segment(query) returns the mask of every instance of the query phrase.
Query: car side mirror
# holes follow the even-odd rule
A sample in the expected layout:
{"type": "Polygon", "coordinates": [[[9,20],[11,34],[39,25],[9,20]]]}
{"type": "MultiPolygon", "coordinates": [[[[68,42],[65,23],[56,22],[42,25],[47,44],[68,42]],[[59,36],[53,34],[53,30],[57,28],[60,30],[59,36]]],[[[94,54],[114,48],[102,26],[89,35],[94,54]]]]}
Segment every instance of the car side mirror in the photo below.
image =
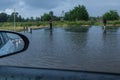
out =
{"type": "Polygon", "coordinates": [[[28,47],[29,45],[29,41],[27,37],[19,33],[15,32],[8,31],[0,30],[0,58],[7,56],[8,56],[18,53],[25,51],[28,47]]]}

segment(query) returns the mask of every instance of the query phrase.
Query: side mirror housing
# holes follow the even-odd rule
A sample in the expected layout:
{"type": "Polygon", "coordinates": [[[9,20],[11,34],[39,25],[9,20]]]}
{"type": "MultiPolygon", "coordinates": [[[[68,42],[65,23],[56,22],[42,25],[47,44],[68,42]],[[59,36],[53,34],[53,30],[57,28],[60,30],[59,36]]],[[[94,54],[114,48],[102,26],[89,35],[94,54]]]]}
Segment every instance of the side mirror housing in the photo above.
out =
{"type": "Polygon", "coordinates": [[[0,58],[12,55],[18,53],[25,51],[28,47],[29,45],[29,41],[27,37],[22,34],[15,32],[8,31],[0,30],[0,58]]]}

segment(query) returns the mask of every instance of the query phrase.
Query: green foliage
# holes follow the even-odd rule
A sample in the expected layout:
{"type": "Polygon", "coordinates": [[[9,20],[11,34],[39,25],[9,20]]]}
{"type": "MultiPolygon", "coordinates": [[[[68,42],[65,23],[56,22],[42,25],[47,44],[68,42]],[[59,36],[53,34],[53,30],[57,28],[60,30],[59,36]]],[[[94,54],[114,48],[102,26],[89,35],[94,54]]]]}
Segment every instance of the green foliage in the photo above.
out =
{"type": "Polygon", "coordinates": [[[46,13],[42,16],[41,17],[41,21],[47,21],[51,20],[51,15],[46,13]]]}
{"type": "Polygon", "coordinates": [[[53,12],[53,11],[48,12],[50,13],[44,13],[43,17],[42,15],[41,17],[41,21],[50,21],[51,20],[56,21],[60,20],[59,17],[55,16],[53,12]]]}
{"type": "Polygon", "coordinates": [[[5,13],[0,13],[0,22],[6,22],[7,21],[8,15],[5,13]]]}
{"type": "Polygon", "coordinates": [[[69,26],[86,26],[91,25],[93,24],[89,21],[68,21],[63,23],[67,24],[69,26]]]}
{"type": "Polygon", "coordinates": [[[108,21],[107,25],[108,23],[108,25],[119,26],[120,25],[120,21],[118,20],[116,21],[108,21]]]}
{"type": "MultiPolygon", "coordinates": [[[[48,22],[16,22],[16,27],[30,27],[35,26],[36,27],[43,26],[47,26],[48,24],[48,22]]],[[[10,27],[14,25],[13,22],[2,22],[4,23],[0,23],[0,27],[10,27]]]]}
{"type": "Polygon", "coordinates": [[[14,20],[14,15],[15,17],[15,21],[18,22],[25,22],[32,21],[30,22],[35,21],[40,21],[40,17],[36,17],[36,19],[33,18],[33,17],[25,19],[20,15],[18,14],[20,13],[16,12],[14,14],[14,12],[10,15],[9,15],[5,13],[0,13],[0,22],[13,22],[14,20]]]}
{"type": "Polygon", "coordinates": [[[13,23],[9,22],[2,22],[1,24],[0,22],[0,27],[6,27],[13,26],[13,23]]]}
{"type": "Polygon", "coordinates": [[[108,12],[107,12],[103,15],[103,19],[104,18],[108,20],[119,20],[119,16],[117,11],[111,10],[108,12]]]}
{"type": "Polygon", "coordinates": [[[16,22],[21,22],[25,21],[24,18],[20,17],[22,16],[20,15],[16,12],[17,13],[12,13],[11,15],[5,14],[7,13],[0,13],[0,22],[13,22],[14,20],[14,14],[15,16],[16,22]]]}
{"type": "Polygon", "coordinates": [[[89,15],[85,7],[86,6],[81,5],[83,6],[79,5],[75,7],[73,7],[75,8],[69,11],[70,12],[65,13],[65,18],[64,16],[65,20],[74,21],[84,20],[86,20],[84,21],[89,20],[89,15]]]}
{"type": "Polygon", "coordinates": [[[53,11],[50,11],[49,14],[52,18],[54,15],[53,11]]]}
{"type": "Polygon", "coordinates": [[[43,17],[42,15],[41,17],[41,21],[48,21],[53,19],[54,15],[53,11],[48,12],[50,13],[44,13],[43,17]]]}

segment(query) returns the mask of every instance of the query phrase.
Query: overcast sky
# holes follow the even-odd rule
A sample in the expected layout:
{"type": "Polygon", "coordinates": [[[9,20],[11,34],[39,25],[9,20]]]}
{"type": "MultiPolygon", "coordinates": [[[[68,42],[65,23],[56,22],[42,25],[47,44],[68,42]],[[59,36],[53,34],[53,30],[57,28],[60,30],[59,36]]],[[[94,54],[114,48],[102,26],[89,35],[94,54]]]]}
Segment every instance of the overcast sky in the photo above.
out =
{"type": "Polygon", "coordinates": [[[10,14],[14,11],[14,7],[16,11],[19,12],[20,15],[24,17],[29,17],[34,16],[34,17],[43,15],[43,13],[49,13],[47,12],[52,11],[55,13],[53,14],[59,16],[62,15],[62,11],[66,12],[72,9],[76,6],[80,4],[81,5],[85,5],[87,9],[89,14],[91,15],[89,16],[100,16],[104,14],[106,12],[110,10],[117,10],[120,15],[120,0],[1,0],[0,3],[0,12],[5,12],[9,14],[10,14]]]}

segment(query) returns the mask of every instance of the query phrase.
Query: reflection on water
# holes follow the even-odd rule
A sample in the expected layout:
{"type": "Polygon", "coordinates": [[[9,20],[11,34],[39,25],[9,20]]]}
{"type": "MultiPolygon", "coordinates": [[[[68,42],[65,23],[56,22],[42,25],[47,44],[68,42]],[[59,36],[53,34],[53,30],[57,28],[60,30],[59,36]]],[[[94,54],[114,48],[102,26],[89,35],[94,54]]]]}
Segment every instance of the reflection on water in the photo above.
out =
{"type": "Polygon", "coordinates": [[[88,31],[90,27],[86,26],[79,26],[75,27],[77,26],[74,26],[70,27],[66,27],[65,29],[66,31],[75,32],[87,32],[88,31]]]}
{"type": "MultiPolygon", "coordinates": [[[[10,62],[10,65],[17,65],[18,63],[18,61],[20,61],[19,65],[24,66],[38,67],[47,68],[67,69],[82,70],[94,71],[111,72],[118,72],[119,74],[120,70],[119,68],[120,66],[120,29],[111,30],[107,30],[107,32],[105,35],[103,32],[102,27],[92,26],[94,27],[90,27],[87,32],[71,32],[61,28],[55,28],[51,33],[49,29],[34,30],[32,34],[25,34],[29,37],[30,41],[30,46],[28,50],[22,54],[18,56],[17,55],[10,58],[8,58],[14,62],[15,63],[10,62]],[[22,60],[18,58],[22,56],[22,60]]],[[[6,60],[2,61],[5,62],[5,61],[6,60]]],[[[9,62],[6,63],[9,64],[9,62]]]]}

